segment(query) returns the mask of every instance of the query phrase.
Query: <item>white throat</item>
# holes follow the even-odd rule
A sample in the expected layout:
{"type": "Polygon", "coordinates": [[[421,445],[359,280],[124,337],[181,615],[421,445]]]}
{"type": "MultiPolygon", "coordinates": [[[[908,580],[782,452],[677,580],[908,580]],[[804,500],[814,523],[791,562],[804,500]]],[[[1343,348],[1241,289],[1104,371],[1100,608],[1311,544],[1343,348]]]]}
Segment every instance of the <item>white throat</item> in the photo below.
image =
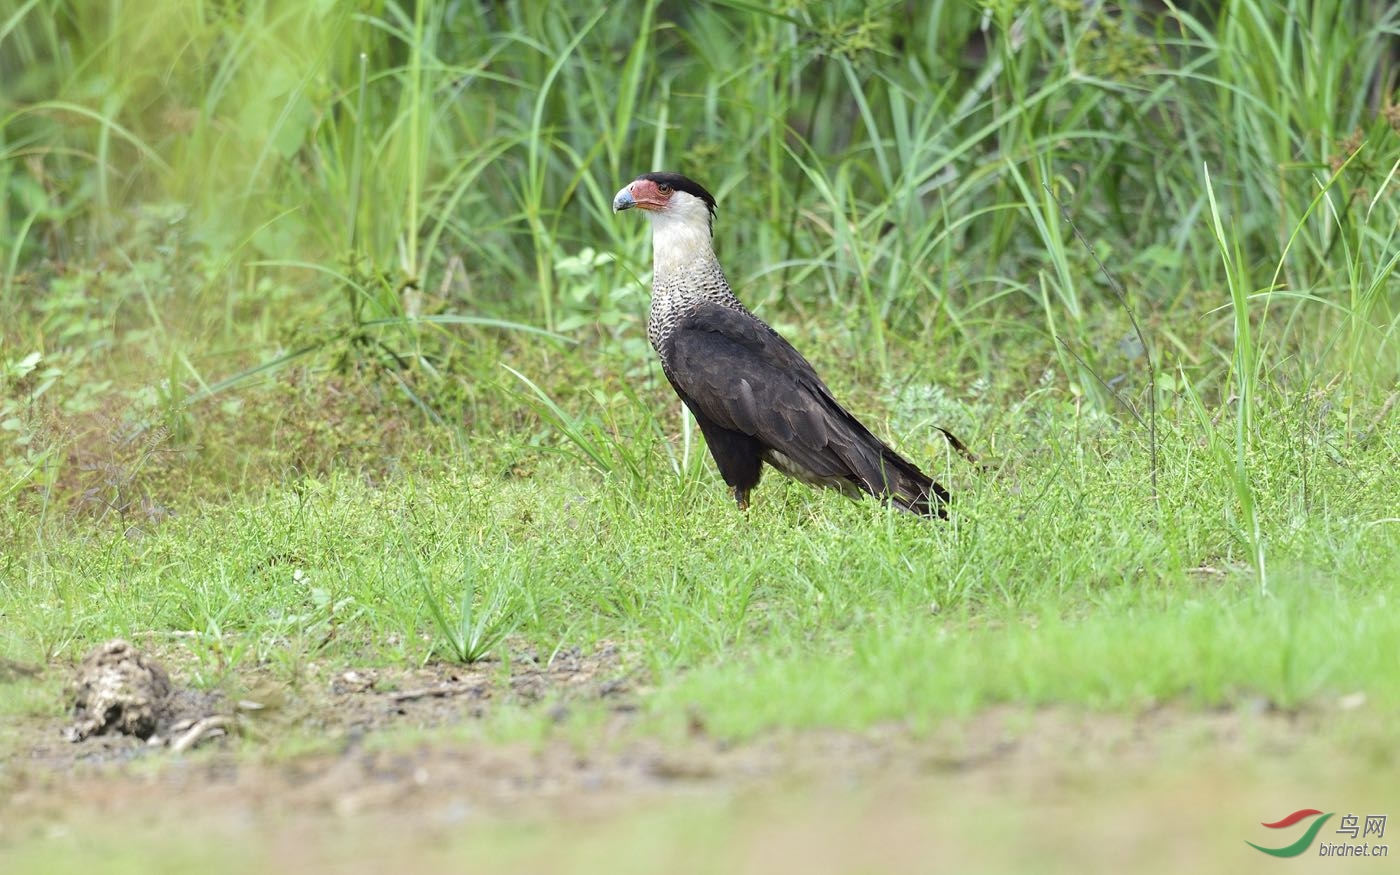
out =
{"type": "Polygon", "coordinates": [[[647,211],[646,215],[651,219],[653,232],[653,258],[654,278],[664,278],[685,268],[714,261],[708,206],[702,200],[684,192],[676,192],[665,210],[647,211]]]}

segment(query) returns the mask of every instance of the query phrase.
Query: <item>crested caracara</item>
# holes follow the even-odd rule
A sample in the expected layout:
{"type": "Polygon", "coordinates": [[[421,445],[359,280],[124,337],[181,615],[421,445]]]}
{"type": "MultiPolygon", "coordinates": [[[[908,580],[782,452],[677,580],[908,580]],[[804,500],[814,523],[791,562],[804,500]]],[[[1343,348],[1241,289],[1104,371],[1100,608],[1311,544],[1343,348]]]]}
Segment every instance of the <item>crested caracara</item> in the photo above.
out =
{"type": "Polygon", "coordinates": [[[868,492],[918,514],[946,516],[947,491],[879,439],[837,401],[806,359],[768,325],[756,317],[734,296],[713,249],[712,232],[716,203],[712,195],[694,181],[678,173],[660,172],[641,175],[616,194],[612,210],[640,209],[651,221],[653,234],[653,284],[647,333],[670,383],[698,422],[720,473],[741,508],[746,508],[765,462],[788,476],[856,496],[868,492]]]}

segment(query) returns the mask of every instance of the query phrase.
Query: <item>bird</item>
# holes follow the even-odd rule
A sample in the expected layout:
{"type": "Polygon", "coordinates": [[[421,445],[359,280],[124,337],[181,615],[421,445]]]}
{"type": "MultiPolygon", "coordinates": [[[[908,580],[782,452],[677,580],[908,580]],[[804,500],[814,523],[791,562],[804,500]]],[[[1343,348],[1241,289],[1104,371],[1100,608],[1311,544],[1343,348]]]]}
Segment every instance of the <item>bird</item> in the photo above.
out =
{"type": "Polygon", "coordinates": [[[713,248],[716,199],[702,185],[677,172],[651,172],[639,176],[616,193],[611,206],[614,213],[636,208],[650,219],[653,245],[653,284],[647,323],[648,339],[658,355],[666,378],[697,422],[719,472],[741,510],[746,510],[766,464],[790,477],[817,486],[833,488],[855,499],[867,493],[917,515],[946,518],[949,492],[876,436],[839,402],[808,361],[790,343],[748,309],[733,293],[713,248]]]}

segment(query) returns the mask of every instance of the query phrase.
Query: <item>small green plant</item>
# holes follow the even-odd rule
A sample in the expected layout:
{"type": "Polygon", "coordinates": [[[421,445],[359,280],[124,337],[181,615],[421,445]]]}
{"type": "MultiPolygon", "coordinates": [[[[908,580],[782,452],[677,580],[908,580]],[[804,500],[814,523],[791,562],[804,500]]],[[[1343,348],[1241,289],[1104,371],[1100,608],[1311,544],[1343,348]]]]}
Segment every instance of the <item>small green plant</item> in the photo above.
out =
{"type": "Polygon", "coordinates": [[[488,586],[482,587],[482,577],[471,554],[464,553],[457,585],[460,589],[454,603],[445,608],[432,582],[430,573],[414,550],[405,541],[404,554],[411,557],[410,570],[437,634],[430,656],[445,651],[449,658],[467,664],[479,662],[500,646],[519,625],[517,594],[506,584],[495,580],[488,586]]]}

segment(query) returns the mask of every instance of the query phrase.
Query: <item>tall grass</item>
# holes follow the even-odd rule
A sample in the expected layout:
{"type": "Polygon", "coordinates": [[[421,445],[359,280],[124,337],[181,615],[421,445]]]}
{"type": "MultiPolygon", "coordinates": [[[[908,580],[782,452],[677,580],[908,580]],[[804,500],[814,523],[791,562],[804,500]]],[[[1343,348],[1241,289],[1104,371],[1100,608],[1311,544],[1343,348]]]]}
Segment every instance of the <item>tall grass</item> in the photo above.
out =
{"type": "MultiPolygon", "coordinates": [[[[769,317],[827,326],[865,367],[883,371],[896,350],[911,381],[998,374],[1009,344],[1053,358],[1068,389],[1107,410],[1113,405],[1100,380],[1139,398],[1147,389],[1141,351],[1121,341],[1129,327],[1094,265],[1096,255],[1123,277],[1168,366],[1184,368],[1211,408],[1238,393],[1246,432],[1261,379],[1313,383],[1342,372],[1349,390],[1375,396],[1397,378],[1400,123],[1394,106],[1400,9],[1341,0],[1169,5],[835,2],[781,7],[731,0],[675,7],[651,0],[601,10],[591,3],[319,4],[263,0],[238,5],[28,0],[0,17],[0,305],[8,361],[67,350],[39,301],[65,265],[106,260],[115,249],[132,264],[182,252],[196,273],[140,293],[161,337],[153,354],[205,390],[230,374],[199,352],[210,345],[270,364],[333,335],[353,354],[440,374],[476,319],[556,327],[572,306],[566,264],[587,247],[619,255],[595,266],[597,291],[638,283],[648,256],[639,224],[613,221],[608,197],[626,178],[661,165],[690,172],[720,194],[719,247],[740,293],[769,317]],[[1056,198],[1095,247],[1091,254],[1076,245],[1056,198]],[[1221,226],[1230,228],[1228,258],[1221,259],[1221,226]],[[151,209],[167,219],[149,232],[151,209]]],[[[90,294],[136,295],[115,283],[90,294]]]]}

